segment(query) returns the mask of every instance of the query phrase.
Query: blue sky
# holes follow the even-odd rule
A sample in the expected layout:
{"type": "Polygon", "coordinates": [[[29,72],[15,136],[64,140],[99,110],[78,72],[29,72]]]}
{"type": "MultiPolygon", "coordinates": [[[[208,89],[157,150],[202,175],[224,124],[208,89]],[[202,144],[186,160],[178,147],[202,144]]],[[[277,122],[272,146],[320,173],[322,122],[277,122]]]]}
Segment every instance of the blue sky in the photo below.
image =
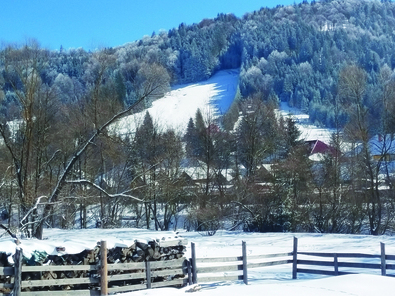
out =
{"type": "Polygon", "coordinates": [[[216,0],[107,0],[3,0],[0,6],[0,43],[16,43],[21,44],[31,37],[38,40],[42,47],[57,50],[62,45],[64,49],[81,47],[88,50],[103,47],[113,47],[140,39],[145,35],[149,35],[162,29],[168,30],[177,26],[182,22],[189,24],[196,23],[205,18],[214,18],[219,13],[234,13],[239,18],[247,12],[258,10],[262,7],[274,7],[279,4],[286,5],[302,2],[299,0],[216,0]]]}

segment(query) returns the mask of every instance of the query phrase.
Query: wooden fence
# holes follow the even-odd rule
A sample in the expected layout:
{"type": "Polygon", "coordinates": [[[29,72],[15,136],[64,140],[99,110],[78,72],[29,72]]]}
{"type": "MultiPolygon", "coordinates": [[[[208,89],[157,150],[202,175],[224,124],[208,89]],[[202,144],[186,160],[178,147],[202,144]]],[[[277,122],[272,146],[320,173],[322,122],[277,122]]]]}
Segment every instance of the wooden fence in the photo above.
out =
{"type": "Polygon", "coordinates": [[[384,276],[395,276],[394,274],[387,274],[387,270],[395,270],[395,263],[390,264],[388,261],[395,261],[395,255],[389,255],[385,253],[385,244],[380,242],[380,254],[377,255],[373,254],[351,253],[334,253],[312,252],[297,252],[297,246],[298,240],[294,237],[294,250],[296,250],[293,262],[293,279],[297,279],[297,273],[304,273],[336,276],[341,275],[360,273],[359,270],[364,269],[376,270],[384,276]],[[326,260],[319,260],[297,259],[298,255],[305,257],[312,258],[329,258],[326,260]],[[355,262],[356,259],[360,261],[364,259],[371,262],[355,262]],[[318,267],[321,269],[311,268],[305,268],[305,266],[311,266],[318,267]],[[303,268],[299,267],[302,265],[303,268]],[[344,270],[339,270],[341,268],[344,270]]]}
{"type": "MultiPolygon", "coordinates": [[[[387,270],[395,270],[395,255],[389,255],[385,253],[385,245],[380,243],[380,254],[342,253],[304,252],[298,251],[298,240],[295,236],[293,243],[293,252],[272,254],[248,256],[246,242],[242,242],[241,256],[213,258],[197,258],[195,244],[191,242],[191,260],[185,260],[184,258],[165,261],[150,261],[138,263],[107,264],[105,251],[101,255],[101,265],[59,265],[37,266],[21,266],[22,250],[17,250],[15,258],[15,267],[6,267],[0,268],[0,278],[13,277],[10,283],[0,284],[0,291],[7,295],[10,291],[15,296],[42,296],[57,295],[62,296],[78,294],[82,296],[89,295],[106,295],[114,293],[170,286],[182,286],[190,284],[229,280],[242,280],[248,285],[248,269],[259,268],[278,265],[291,264],[292,278],[297,280],[297,273],[304,273],[336,276],[355,273],[361,269],[377,270],[384,276],[395,276],[395,274],[388,274],[387,270]],[[74,278],[42,279],[42,275],[46,273],[55,273],[60,271],[69,273],[74,278]],[[20,291],[28,289],[33,290],[38,287],[51,287],[56,289],[49,291],[20,291]],[[22,273],[29,273],[38,278],[23,279],[22,273]],[[311,260],[307,258],[325,258],[325,260],[311,260]],[[352,262],[351,260],[362,260],[370,262],[352,262]],[[160,277],[163,281],[154,281],[160,277]],[[313,266],[316,268],[306,268],[306,266],[313,266]]],[[[106,249],[105,242],[102,242],[102,250],[106,249]]]]}
{"type": "Polygon", "coordinates": [[[265,267],[286,264],[294,262],[288,258],[294,253],[282,253],[261,255],[247,256],[247,251],[246,242],[242,241],[242,256],[234,257],[206,258],[196,258],[195,244],[191,242],[191,251],[192,257],[190,260],[190,265],[192,269],[192,283],[200,283],[216,281],[233,280],[243,280],[244,284],[248,284],[248,269],[265,267]],[[267,261],[267,259],[273,259],[271,258],[281,259],[272,261],[267,261]],[[232,272],[232,275],[227,275],[223,272],[232,272]],[[208,266],[197,266],[200,264],[204,264],[208,266]],[[247,262],[247,258],[250,261],[255,261],[253,262],[247,262]],[[256,262],[258,261],[265,261],[263,262],[256,262]],[[217,274],[221,272],[221,275],[217,274]]]}
{"type": "Polygon", "coordinates": [[[380,254],[378,255],[355,253],[298,252],[298,240],[295,236],[293,243],[293,248],[292,252],[287,253],[247,256],[246,247],[246,243],[242,242],[242,256],[236,257],[206,258],[197,258],[194,243],[191,243],[191,249],[192,257],[189,264],[191,271],[192,283],[200,283],[216,281],[233,280],[243,280],[245,284],[248,284],[248,270],[252,268],[258,268],[286,264],[292,264],[292,279],[297,279],[297,273],[303,273],[329,275],[341,275],[358,273],[357,269],[368,269],[379,270],[383,276],[395,276],[392,274],[387,274],[387,270],[395,270],[395,264],[387,261],[395,261],[395,255],[389,255],[385,254],[385,244],[380,243],[380,254]],[[331,258],[324,260],[307,260],[306,257],[312,257],[331,258]],[[353,259],[361,260],[366,259],[378,262],[349,262],[353,259]],[[232,275],[226,275],[225,272],[232,272],[232,275]],[[317,268],[304,268],[307,266],[313,266],[317,268]],[[340,272],[339,268],[345,268],[340,272]],[[275,258],[279,260],[269,260],[275,258]]]}
{"type": "MultiPolygon", "coordinates": [[[[9,277],[11,283],[0,284],[0,294],[19,296],[48,296],[52,295],[65,296],[71,295],[88,296],[99,296],[114,293],[170,286],[183,286],[188,283],[188,279],[183,276],[187,274],[188,261],[184,258],[164,261],[150,261],[135,263],[129,263],[107,264],[107,256],[106,251],[101,253],[101,265],[58,265],[36,266],[22,266],[22,250],[17,248],[15,256],[15,267],[0,267],[0,278],[9,277]],[[61,272],[66,275],[70,278],[56,278],[57,272],[61,272]],[[53,274],[54,279],[43,279],[43,275],[49,274],[53,274]],[[42,290],[43,287],[48,287],[49,291],[34,291],[38,288],[42,290]]],[[[101,242],[101,250],[106,250],[106,242],[101,242]]]]}

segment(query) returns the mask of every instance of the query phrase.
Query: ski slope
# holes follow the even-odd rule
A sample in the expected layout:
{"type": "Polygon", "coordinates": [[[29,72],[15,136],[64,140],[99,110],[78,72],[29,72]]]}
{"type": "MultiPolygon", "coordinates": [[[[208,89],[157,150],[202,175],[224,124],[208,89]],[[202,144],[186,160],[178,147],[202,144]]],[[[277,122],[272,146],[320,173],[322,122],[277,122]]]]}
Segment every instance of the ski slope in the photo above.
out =
{"type": "Polygon", "coordinates": [[[233,70],[226,70],[220,71],[206,81],[194,84],[182,85],[176,86],[168,93],[164,97],[153,102],[151,107],[141,112],[126,117],[119,121],[114,127],[118,134],[125,135],[134,132],[135,128],[142,123],[147,110],[153,119],[154,124],[161,130],[172,129],[183,134],[186,130],[188,122],[190,118],[194,119],[197,109],[200,109],[204,117],[213,119],[226,112],[235,97],[239,76],[239,69],[233,70]]]}
{"type": "MultiPolygon", "coordinates": [[[[153,119],[154,123],[160,130],[173,129],[181,134],[185,133],[189,119],[195,117],[197,109],[200,109],[205,119],[214,119],[226,112],[232,103],[235,97],[240,73],[239,69],[226,70],[219,71],[208,80],[203,82],[192,84],[176,86],[162,98],[153,102],[151,107],[141,112],[125,117],[112,127],[121,135],[126,135],[134,132],[136,127],[142,123],[147,110],[153,119]]],[[[297,123],[298,128],[301,132],[301,139],[308,140],[320,140],[329,144],[332,130],[316,127],[309,122],[309,115],[302,113],[299,109],[289,107],[287,103],[282,102],[280,105],[280,112],[282,116],[291,116],[297,123]]]]}

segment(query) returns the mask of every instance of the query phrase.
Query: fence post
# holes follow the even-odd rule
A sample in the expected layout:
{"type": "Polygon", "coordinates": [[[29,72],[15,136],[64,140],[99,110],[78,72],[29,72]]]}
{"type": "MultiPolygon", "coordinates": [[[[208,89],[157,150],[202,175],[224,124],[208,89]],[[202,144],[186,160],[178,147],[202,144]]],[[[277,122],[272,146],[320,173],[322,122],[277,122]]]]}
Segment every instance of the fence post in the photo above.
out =
{"type": "Polygon", "coordinates": [[[192,265],[192,280],[193,284],[196,284],[197,282],[197,275],[196,258],[195,243],[191,242],[191,253],[192,259],[191,257],[192,265]]]}
{"type": "Polygon", "coordinates": [[[381,272],[382,276],[386,276],[386,261],[385,248],[385,244],[381,242],[380,244],[381,248],[381,272]]]}
{"type": "Polygon", "coordinates": [[[23,251],[21,248],[17,247],[15,252],[14,259],[14,286],[12,295],[16,296],[20,296],[21,294],[21,287],[22,269],[22,265],[23,251]]]}
{"type": "Polygon", "coordinates": [[[101,296],[107,296],[108,294],[108,288],[107,277],[108,273],[107,266],[107,242],[105,241],[101,241],[100,248],[100,253],[101,263],[100,274],[101,282],[100,280],[101,290],[101,296]]]}
{"type": "Polygon", "coordinates": [[[145,262],[146,268],[146,275],[147,285],[147,289],[151,289],[151,281],[152,281],[151,277],[151,273],[150,262],[148,261],[145,262]]]}
{"type": "Polygon", "coordinates": [[[297,279],[297,256],[298,240],[295,236],[293,242],[293,260],[292,275],[292,279],[297,279]]]}
{"type": "Polygon", "coordinates": [[[248,285],[248,281],[247,266],[247,253],[246,242],[244,241],[242,241],[242,248],[243,266],[243,282],[247,285],[248,285]]]}
{"type": "Polygon", "coordinates": [[[192,259],[188,260],[187,261],[187,265],[188,277],[188,281],[189,285],[192,285],[192,262],[191,264],[192,259]]]}
{"type": "Polygon", "coordinates": [[[338,256],[336,252],[334,255],[334,268],[335,276],[338,276],[339,272],[338,271],[338,256]]]}

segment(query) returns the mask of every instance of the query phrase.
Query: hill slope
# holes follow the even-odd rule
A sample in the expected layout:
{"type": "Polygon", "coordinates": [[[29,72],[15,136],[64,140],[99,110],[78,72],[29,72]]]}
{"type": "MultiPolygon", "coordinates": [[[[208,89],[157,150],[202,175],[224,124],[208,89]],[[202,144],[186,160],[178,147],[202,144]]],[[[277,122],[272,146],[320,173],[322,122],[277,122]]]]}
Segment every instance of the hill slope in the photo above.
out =
{"type": "Polygon", "coordinates": [[[193,84],[173,86],[173,89],[162,98],[153,102],[151,107],[139,113],[134,114],[127,117],[118,122],[116,129],[119,134],[127,134],[134,131],[136,126],[142,123],[146,112],[149,112],[155,124],[160,129],[173,129],[178,132],[185,133],[189,119],[194,118],[198,108],[203,114],[214,117],[214,118],[227,111],[235,96],[239,77],[239,70],[225,70],[217,73],[212,77],[206,81],[193,84]]]}

